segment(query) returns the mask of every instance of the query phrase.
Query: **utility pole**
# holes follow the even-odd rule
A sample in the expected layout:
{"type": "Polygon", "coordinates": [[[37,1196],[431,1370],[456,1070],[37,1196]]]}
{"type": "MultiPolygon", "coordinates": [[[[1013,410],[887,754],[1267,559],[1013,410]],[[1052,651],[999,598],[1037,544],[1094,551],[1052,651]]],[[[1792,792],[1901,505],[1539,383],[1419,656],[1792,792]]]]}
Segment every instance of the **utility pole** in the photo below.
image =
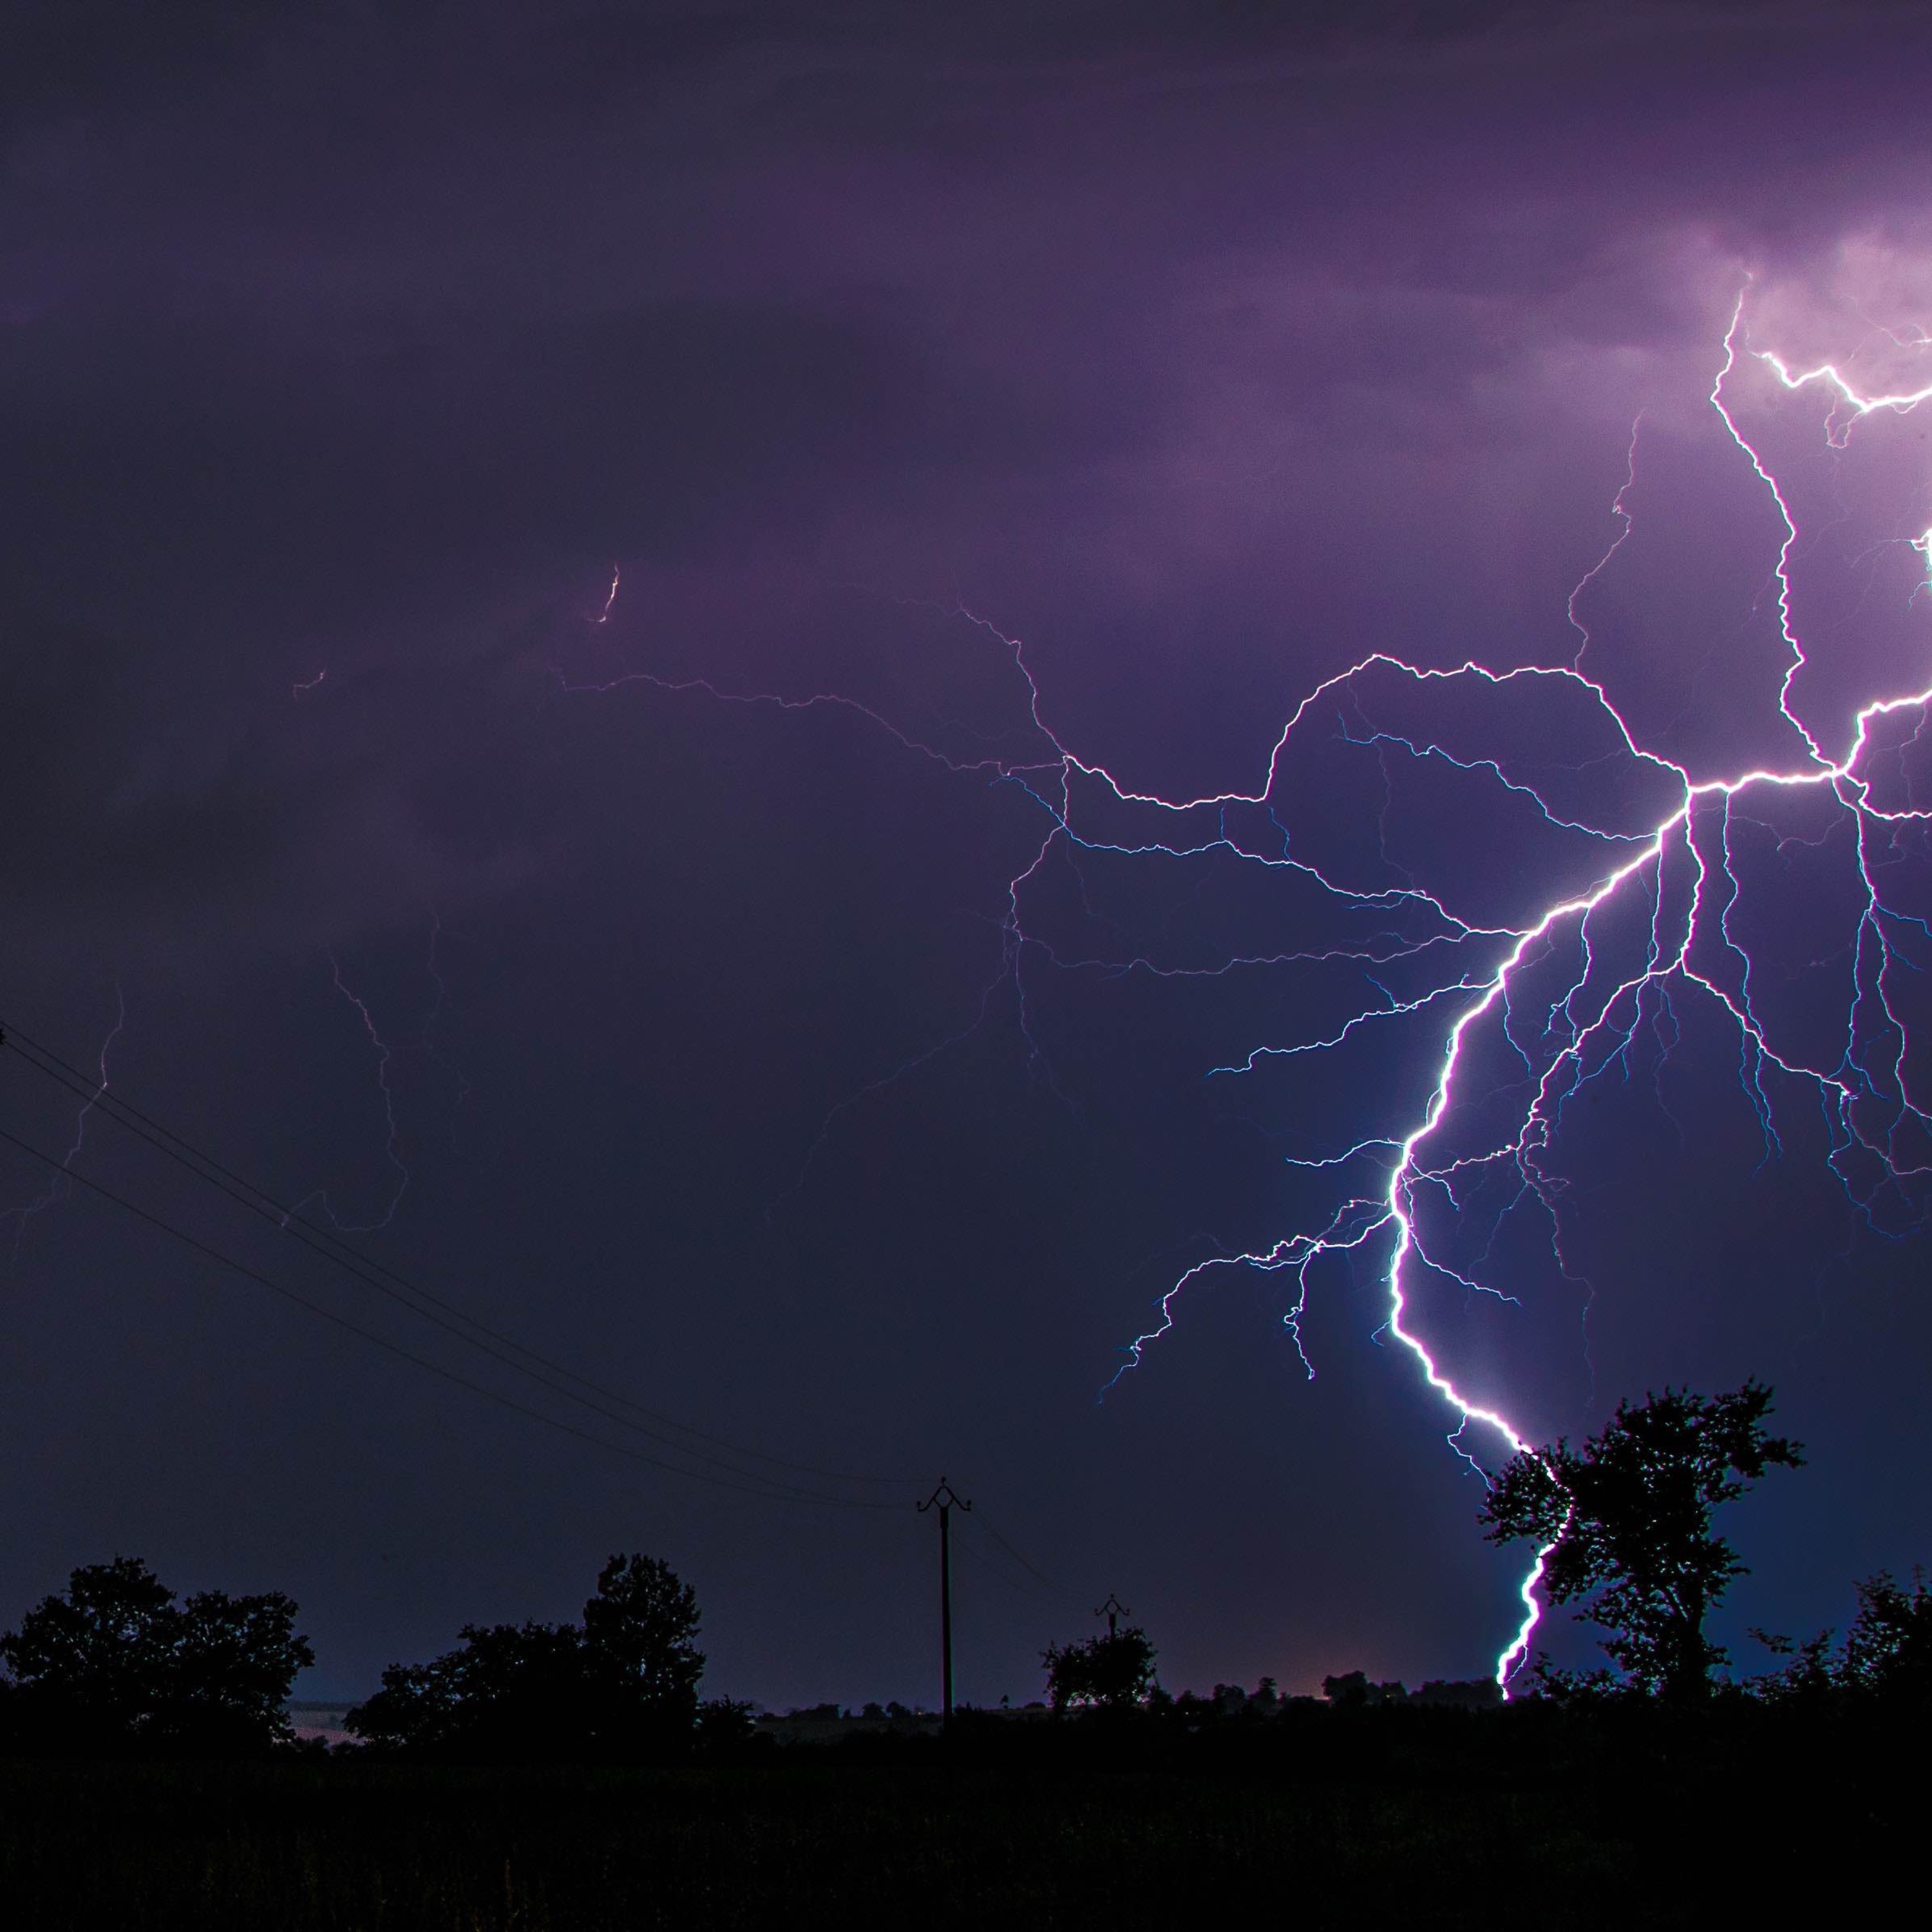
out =
{"type": "Polygon", "coordinates": [[[1132,1616],[1130,1609],[1118,1602],[1117,1596],[1111,1592],[1106,1602],[1093,1612],[1096,1617],[1104,1616],[1107,1618],[1108,1639],[1112,1640],[1117,1634],[1117,1618],[1121,1615],[1132,1616]]]}
{"type": "Polygon", "coordinates": [[[920,1514],[938,1507],[940,1539],[943,1727],[950,1730],[953,1711],[953,1678],[950,1597],[950,1516],[954,1505],[969,1512],[973,1507],[971,1502],[958,1498],[943,1474],[931,1496],[916,1505],[920,1514]]]}

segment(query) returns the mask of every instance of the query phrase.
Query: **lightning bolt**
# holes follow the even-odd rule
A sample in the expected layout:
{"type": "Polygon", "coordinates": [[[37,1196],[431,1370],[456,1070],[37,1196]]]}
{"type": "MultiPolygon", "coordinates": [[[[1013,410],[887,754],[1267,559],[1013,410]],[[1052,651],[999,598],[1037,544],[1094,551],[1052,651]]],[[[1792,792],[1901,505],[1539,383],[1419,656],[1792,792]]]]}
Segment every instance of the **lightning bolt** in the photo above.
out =
{"type": "Polygon", "coordinates": [[[616,599],[620,584],[620,572],[619,567],[614,563],[610,582],[602,605],[596,616],[590,620],[593,626],[601,627],[607,624],[616,599]]]}
{"type": "Polygon", "coordinates": [[[1592,641],[1591,632],[1577,610],[1580,600],[1611,564],[1631,534],[1632,520],[1624,501],[1635,486],[1637,449],[1642,420],[1641,412],[1632,425],[1627,459],[1625,480],[1612,500],[1612,513],[1619,525],[1618,533],[1606,550],[1572,590],[1566,604],[1566,614],[1571,626],[1579,634],[1580,644],[1570,664],[1579,670],[1592,641]]]}
{"type": "Polygon", "coordinates": [[[455,1144],[454,1116],[474,1090],[466,1074],[438,1043],[438,1029],[451,998],[440,956],[445,929],[440,914],[432,912],[422,970],[432,991],[416,1037],[399,1040],[380,1030],[369,1004],[346,980],[340,960],[332,951],[327,956],[333,988],[352,1010],[374,1054],[376,1082],[385,1124],[384,1158],[394,1178],[388,1198],[378,1219],[366,1222],[350,1222],[338,1215],[328,1188],[314,1188],[299,1198],[283,1220],[284,1228],[309,1204],[318,1202],[338,1233],[365,1234],[380,1232],[392,1224],[412,1178],[403,1156],[396,1082],[398,1055],[417,1055],[440,1069],[453,1087],[452,1144],[455,1144]]]}
{"type": "MultiPolygon", "coordinates": [[[[1835,397],[1826,424],[1827,441],[1832,448],[1847,448],[1851,433],[1859,421],[1880,410],[1903,415],[1932,397],[1932,382],[1914,390],[1864,394],[1832,362],[1821,363],[1808,370],[1795,373],[1786,362],[1771,350],[1752,352],[1772,371],[1786,389],[1795,391],[1816,384],[1828,387],[1835,397]]],[[[1907,344],[1894,334],[1890,338],[1900,347],[1925,346],[1922,340],[1907,344]]]]}
{"type": "MultiPolygon", "coordinates": [[[[800,714],[842,711],[866,719],[918,758],[1023,793],[1040,814],[1040,838],[1005,885],[994,970],[964,1028],[860,1088],[825,1121],[813,1153],[842,1113],[976,1032],[1009,987],[1030,1052],[1052,1077],[1030,1022],[1031,976],[1039,968],[1186,978],[1298,963],[1358,969],[1371,996],[1356,1012],[1304,1039],[1263,1044],[1208,1077],[1238,1079],[1276,1060],[1333,1054],[1379,1028],[1442,1022],[1438,1064],[1412,1125],[1289,1162],[1336,1178],[1342,1199],[1311,1226],[1249,1252],[1219,1251],[1186,1268],[1158,1300],[1158,1322],[1124,1350],[1124,1375],[1169,1331],[1186,1292],[1216,1272],[1242,1268],[1287,1280],[1292,1298],[1283,1322],[1311,1377],[1300,1328],[1316,1263],[1375,1252],[1388,1302],[1384,1328],[1454,1417],[1450,1446],[1481,1474],[1465,1432],[1488,1431],[1513,1455],[1531,1446],[1510,1418],[1461,1388],[1415,1325],[1418,1293],[1426,1280],[1510,1300],[1480,1274],[1488,1254],[1461,1265],[1432,1235],[1436,1216],[1466,1223],[1492,1184],[1504,1195],[1490,1239],[1520,1210],[1541,1215],[1558,1272],[1594,1294],[1564,1255],[1563,1178],[1550,1161],[1568,1102],[1614,1066],[1628,1072],[1645,1029],[1667,1055],[1683,1031],[1678,1001],[1696,998],[1726,1018],[1738,1040],[1738,1080],[1760,1126],[1767,1161],[1782,1150],[1776,1108],[1781,1082],[1810,1089],[1828,1125],[1828,1161],[1854,1210],[1881,1233],[1921,1225],[1932,1185],[1932,1112],[1911,1090],[1900,979],[1932,922],[1886,904],[1880,874],[1932,814],[1916,802],[1904,762],[1932,708],[1932,686],[1865,703],[1835,754],[1798,711],[1796,689],[1808,658],[1793,620],[1792,570],[1799,526],[1772,464],[1745,433],[1731,395],[1744,366],[1762,367],[1786,394],[1827,393],[1826,446],[1844,452],[1858,423],[1932,400],[1932,384],[1868,393],[1835,362],[1800,368],[1745,341],[1746,285],[1738,297],[1707,400],[1783,523],[1771,574],[1785,660],[1775,703],[1795,738],[1796,761],[1706,778],[1643,746],[1603,683],[1582,668],[1592,639],[1578,606],[1630,536],[1640,417],[1612,512],[1618,532],[1570,594],[1566,612],[1579,644],[1568,662],[1496,669],[1474,661],[1432,668],[1378,650],[1316,686],[1287,718],[1256,787],[1174,799],[1138,790],[1071,749],[1050,723],[1023,644],[961,604],[945,608],[997,644],[1024,686],[1024,721],[1007,748],[962,750],[836,690],[794,696],[634,670],[602,685],[560,684],[583,695],[632,686],[800,714]],[[1402,756],[1491,784],[1564,841],[1583,842],[1586,876],[1520,922],[1460,911],[1411,878],[1353,882],[1300,852],[1276,805],[1300,744],[1322,735],[1382,761],[1402,756]],[[1056,862],[1079,868],[1100,855],[1142,860],[1222,858],[1312,890],[1361,930],[1335,945],[1240,953],[1205,966],[1065,948],[1028,922],[1029,894],[1056,862]],[[1849,947],[1852,994],[1836,1058],[1808,1054],[1781,1036],[1760,1005],[1752,959],[1734,918],[1745,891],[1740,850],[1778,798],[1815,801],[1827,824],[1812,843],[1848,836],[1862,899],[1849,947]],[[1648,800],[1601,813],[1557,802],[1550,780],[1370,716],[1372,694],[1387,688],[1421,696],[1463,692],[1495,704],[1557,698],[1573,706],[1606,748],[1584,762],[1628,772],[1648,800]],[[1496,1126],[1497,1090],[1474,1091],[1463,1075],[1486,1053],[1521,1065],[1520,1104],[1496,1126]],[[1439,958],[1448,969],[1399,992],[1390,969],[1424,970],[1439,958]],[[1880,766],[1896,760],[1903,802],[1892,802],[1880,766]],[[1886,741],[1895,722],[1916,719],[1909,739],[1886,741]]],[[[1540,1551],[1520,1585],[1522,1617],[1495,1666],[1503,1690],[1529,1652],[1540,1613],[1538,1589],[1551,1545],[1540,1551]]],[[[1932,572],[1932,529],[1912,542],[1932,572]]],[[[1893,343],[1904,353],[1930,346],[1922,333],[1893,343]]]]}
{"type": "MultiPolygon", "coordinates": [[[[401,1157],[395,1093],[391,1081],[393,1050],[378,1029],[369,1006],[345,981],[339,962],[332,952],[327,956],[334,988],[355,1011],[376,1057],[376,1078],[386,1128],[385,1157],[396,1179],[384,1211],[375,1221],[357,1224],[345,1221],[338,1214],[328,1188],[315,1189],[297,1202],[282,1223],[285,1228],[310,1202],[319,1202],[338,1233],[365,1234],[380,1232],[391,1225],[410,1182],[410,1172],[401,1157]]],[[[430,969],[432,978],[436,978],[433,930],[430,969]]],[[[436,980],[440,995],[441,981],[436,980]]]]}

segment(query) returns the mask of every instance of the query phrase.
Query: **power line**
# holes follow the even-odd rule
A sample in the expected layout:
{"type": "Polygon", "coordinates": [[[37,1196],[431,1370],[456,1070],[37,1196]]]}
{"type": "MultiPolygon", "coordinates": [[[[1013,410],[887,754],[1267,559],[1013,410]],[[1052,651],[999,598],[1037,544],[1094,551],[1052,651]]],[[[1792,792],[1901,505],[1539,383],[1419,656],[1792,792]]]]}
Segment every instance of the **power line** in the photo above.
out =
{"type": "MultiPolygon", "coordinates": [[[[636,1408],[645,1414],[652,1413],[616,1393],[604,1390],[561,1365],[553,1364],[514,1340],[496,1333],[449,1304],[411,1283],[402,1281],[400,1287],[392,1287],[376,1276],[391,1272],[345,1248],[341,1253],[334,1250],[344,1246],[311,1223],[299,1221],[264,1193],[261,1202],[253,1200],[210,1174],[201,1173],[185,1156],[176,1153],[153,1135],[110,1112],[104,1100],[100,1110],[110,1119],[185,1166],[231,1199],[267,1220],[331,1263],[443,1332],[507,1367],[622,1428],[629,1430],[668,1450],[727,1472],[730,1474],[765,1484],[770,1488],[788,1487],[705,1451],[663,1435],[606,1406],[604,1402],[565,1385],[560,1376],[625,1407],[636,1408]],[[418,1305],[411,1297],[415,1294],[447,1311],[451,1320],[418,1305]],[[512,1350],[540,1365],[533,1369],[505,1350],[512,1350]],[[468,1334],[458,1322],[478,1330],[478,1334],[468,1334]]],[[[59,1081],[72,1091],[94,1093],[94,1089],[76,1085],[71,1079],[59,1081]]],[[[756,1457],[757,1451],[742,1451],[746,1457],[756,1457]]],[[[50,1077],[61,1080],[59,1075],[50,1073],[50,1077]]],[[[242,1187],[252,1185],[242,1180],[242,1187]]],[[[219,1167],[210,1158],[209,1165],[219,1167]]],[[[807,1469],[804,1473],[822,1473],[807,1469]]],[[[37,1070],[49,1072],[44,1066],[37,1070]]]]}
{"type": "Polygon", "coordinates": [[[1018,1564],[1054,1596],[1070,1604],[1077,1601],[1075,1594],[1040,1570],[986,1517],[982,1511],[976,1520],[978,1528],[982,1528],[1018,1564]]]}
{"type": "Polygon", "coordinates": [[[997,1549],[977,1544],[970,1536],[962,1539],[956,1553],[977,1573],[992,1578],[1007,1589],[1024,1595],[1034,1603],[1058,1606],[1061,1600],[1058,1594],[1048,1591],[1012,1566],[999,1559],[997,1549]]]}
{"type": "Polygon", "coordinates": [[[758,1486],[670,1462],[600,1436],[472,1380],[341,1315],[228,1255],[87,1176],[64,1168],[61,1160],[0,1128],[0,1140],[52,1169],[69,1172],[73,1179],[147,1224],[167,1234],[207,1258],[408,1363],[512,1411],[598,1448],[656,1468],[770,1501],[812,1503],[826,1507],[878,1510],[898,1508],[892,1503],[822,1496],[793,1488],[758,1486]]]}
{"type": "MultiPolygon", "coordinates": [[[[892,1502],[825,1495],[768,1479],[654,1432],[543,1376],[454,1324],[458,1323],[600,1396],[745,1456],[809,1474],[830,1475],[809,1466],[739,1448],[611,1392],[495,1330],[278,1204],[272,1196],[16,1030],[0,1030],[0,1045],[14,1045],[26,1062],[248,1210],[269,1220],[325,1259],[436,1327],[543,1386],[680,1456],[710,1463],[723,1474],[668,1461],[594,1433],[471,1379],[299,1293],[3,1129],[0,1141],[54,1169],[214,1263],[409,1364],[510,1411],[590,1444],[651,1468],[767,1501],[875,1510],[895,1508],[892,1502]],[[417,1305],[414,1295],[446,1312],[448,1321],[417,1305]]],[[[1017,1572],[988,1562],[986,1569],[1007,1586],[1045,1600],[1072,1604],[1075,1595],[1040,1568],[982,1513],[966,1520],[983,1531],[1017,1572]]],[[[832,1480],[885,1482],[892,1479],[838,1476],[832,1480]]]]}
{"type": "MultiPolygon", "coordinates": [[[[26,1064],[102,1109],[110,1118],[249,1210],[266,1220],[356,1278],[470,1345],[494,1355],[495,1351],[409,1299],[424,1302],[481,1336],[602,1398],[746,1460],[766,1462],[826,1480],[896,1485],[907,1479],[854,1475],[790,1461],[711,1435],[608,1389],[488,1324],[387,1265],[362,1254],[331,1231],[302,1217],[298,1212],[126,1100],[14,1029],[7,1037],[23,1048],[26,1064]]],[[[701,1457],[701,1453],[600,1409],[598,1412],[683,1454],[701,1457]]],[[[568,1389],[556,1389],[571,1400],[584,1400],[568,1389]]],[[[506,1365],[531,1375],[518,1363],[506,1365]]]]}
{"type": "MultiPolygon", "coordinates": [[[[735,1466],[602,1406],[607,1401],[735,1456],[832,1482],[895,1485],[900,1479],[838,1473],[750,1448],[694,1427],[610,1389],[488,1324],[387,1264],[362,1254],[333,1231],[311,1221],[125,1098],[15,1028],[0,1028],[0,1046],[12,1045],[24,1062],[244,1208],[271,1222],[334,1266],[437,1328],[542,1386],[677,1455],[710,1464],[724,1475],[710,1475],[615,1444],[478,1384],[298,1294],[68,1168],[69,1177],[223,1264],[416,1365],[578,1438],[661,1469],[772,1500],[796,1500],[829,1507],[891,1509],[892,1503],[823,1495],[735,1466]]],[[[972,1519],[1029,1581],[990,1566],[1008,1584],[1071,1604],[1076,1595],[1040,1568],[982,1514],[972,1519]]],[[[0,1136],[37,1159],[56,1166],[50,1156],[10,1136],[0,1136]]]]}
{"type": "MultiPolygon", "coordinates": [[[[362,1255],[334,1232],[301,1216],[298,1212],[17,1029],[0,1028],[0,1043],[13,1044],[25,1064],[76,1095],[229,1198],[278,1228],[344,1272],[463,1342],[572,1402],[672,1451],[772,1487],[777,1482],[658,1432],[602,1406],[611,1402],[744,1461],[760,1462],[826,1482],[896,1486],[903,1480],[832,1472],[736,1444],[656,1411],[591,1379],[487,1324],[386,1264],[362,1255]]],[[[882,1502],[866,1507],[892,1508],[882,1502]]]]}

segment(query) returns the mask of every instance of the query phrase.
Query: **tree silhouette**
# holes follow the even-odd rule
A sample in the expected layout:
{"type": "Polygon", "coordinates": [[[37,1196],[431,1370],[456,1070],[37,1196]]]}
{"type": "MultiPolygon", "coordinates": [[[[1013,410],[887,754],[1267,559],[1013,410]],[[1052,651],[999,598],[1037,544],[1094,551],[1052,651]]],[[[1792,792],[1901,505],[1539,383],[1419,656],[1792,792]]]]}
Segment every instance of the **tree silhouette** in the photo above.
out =
{"type": "Polygon", "coordinates": [[[1498,1475],[1480,1518],[1491,1542],[1526,1540],[1550,1546],[1541,1581],[1552,1602],[1591,1600],[1577,1614],[1610,1632],[1603,1647],[1637,1688],[1688,1702],[1708,1694],[1710,1670],[1725,1654],[1704,1635],[1705,1618],[1745,1567],[1710,1525],[1713,1509],[1739,1497],[1773,1465],[1798,1466],[1802,1446],[1764,1431],[1773,1391],[1754,1381],[1715,1398],[1668,1389],[1638,1405],[1622,1402],[1605,1429],[1574,1450],[1565,1441],[1516,1454],[1498,1475]]]}
{"type": "Polygon", "coordinates": [[[344,1718],[345,1729],[369,1742],[423,1753],[509,1759],[556,1756],[578,1748],[593,1726],[580,1634],[575,1628],[528,1622],[520,1625],[463,1626],[460,1648],[422,1664],[394,1664],[382,1671],[380,1691],[344,1718]]]}
{"type": "Polygon", "coordinates": [[[1882,1571],[1856,1584],[1859,1612],[1846,1635],[1840,1666],[1840,1679],[1848,1688],[1891,1701],[1932,1708],[1932,1592],[1919,1578],[1908,1588],[1882,1571]]]}
{"type": "Polygon", "coordinates": [[[380,1691],[344,1718],[350,1734],[382,1748],[421,1754],[493,1759],[652,1755],[689,1742],[699,1712],[698,1686],[705,1660],[694,1642],[700,1619],[694,1592],[660,1559],[614,1555],[599,1575],[597,1593],[585,1606],[582,1624],[465,1625],[460,1648],[422,1664],[394,1664],[383,1670],[380,1691]]]}
{"type": "Polygon", "coordinates": [[[122,1558],[73,1570],[66,1594],[48,1596],[0,1642],[0,1653],[14,1680],[16,1727],[32,1740],[74,1749],[113,1748],[134,1743],[150,1750],[208,1753],[244,1752],[292,1741],[284,1705],[298,1671],[314,1660],[310,1646],[294,1630],[296,1605],[280,1592],[235,1598],[218,1590],[195,1594],[182,1602],[138,1559],[122,1558]]]}
{"type": "Polygon", "coordinates": [[[1056,1713],[1063,1712],[1071,1705],[1094,1705],[1118,1708],[1136,1706],[1147,1696],[1154,1684],[1156,1652],[1142,1629],[1132,1626],[1061,1646],[1052,1645],[1042,1654],[1051,1703],[1056,1713]]]}
{"type": "Polygon", "coordinates": [[[662,1560],[634,1554],[611,1556],[598,1578],[597,1593],[584,1607],[583,1625],[586,1660],[593,1674],[605,1682],[616,1706],[648,1715],[653,1725],[689,1726],[698,1711],[698,1685],[706,1660],[694,1642],[700,1622],[694,1594],[662,1560]]]}

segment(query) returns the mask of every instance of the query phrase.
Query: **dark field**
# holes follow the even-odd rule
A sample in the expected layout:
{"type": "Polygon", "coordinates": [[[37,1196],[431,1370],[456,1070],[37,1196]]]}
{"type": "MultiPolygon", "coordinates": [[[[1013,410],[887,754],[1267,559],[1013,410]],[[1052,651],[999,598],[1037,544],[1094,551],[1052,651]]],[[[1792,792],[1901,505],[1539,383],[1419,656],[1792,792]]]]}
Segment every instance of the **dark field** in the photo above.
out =
{"type": "Polygon", "coordinates": [[[1748,1910],[1780,1923],[1822,1884],[1852,1916],[1915,1855],[1923,1828],[1924,1786],[1916,1738],[1760,1724],[1632,1730],[1518,1720],[1330,1719],[1302,1736],[1213,1739],[1149,1762],[1133,1738],[1084,1735],[792,1750],[742,1764],[673,1769],[457,1768],[310,1759],[244,1766],[16,1763],[0,1766],[0,1910],[12,1928],[556,1928],[764,1925],[782,1922],[1085,1927],[1184,1924],[1216,1911],[1310,1926],[1528,1927],[1686,1924],[1748,1910]]]}

